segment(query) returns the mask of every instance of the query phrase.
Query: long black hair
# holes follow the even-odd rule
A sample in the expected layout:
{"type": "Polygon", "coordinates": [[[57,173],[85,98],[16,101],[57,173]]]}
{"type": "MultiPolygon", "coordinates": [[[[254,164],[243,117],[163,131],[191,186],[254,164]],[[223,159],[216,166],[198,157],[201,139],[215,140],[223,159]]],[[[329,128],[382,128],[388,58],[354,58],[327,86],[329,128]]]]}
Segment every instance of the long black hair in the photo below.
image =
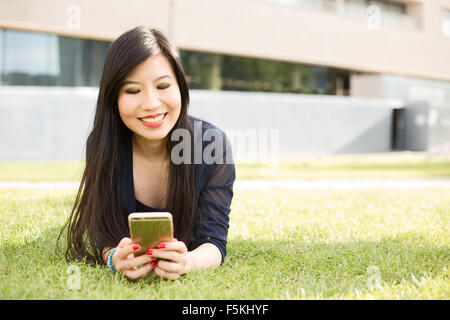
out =
{"type": "MultiPolygon", "coordinates": [[[[169,60],[179,86],[181,97],[181,109],[179,118],[169,133],[170,138],[172,131],[181,128],[193,131],[188,120],[189,91],[181,61],[175,49],[164,34],[158,30],[139,26],[124,33],[113,42],[108,51],[101,79],[93,128],[90,136],[85,168],[77,195],[70,216],[60,232],[58,240],[67,227],[67,249],[65,254],[66,260],[84,260],[89,263],[103,263],[101,251],[95,248],[114,247],[124,237],[129,237],[129,229],[121,198],[120,186],[121,154],[125,139],[129,139],[131,132],[125,125],[120,117],[117,103],[119,91],[127,75],[142,62],[155,55],[161,53],[169,60]]],[[[173,214],[174,232],[176,238],[188,244],[190,232],[196,218],[198,211],[194,177],[194,165],[182,163],[177,165],[170,161],[169,170],[167,210],[173,214]]],[[[167,142],[167,150],[170,154],[176,143],[169,138],[167,142]]]]}

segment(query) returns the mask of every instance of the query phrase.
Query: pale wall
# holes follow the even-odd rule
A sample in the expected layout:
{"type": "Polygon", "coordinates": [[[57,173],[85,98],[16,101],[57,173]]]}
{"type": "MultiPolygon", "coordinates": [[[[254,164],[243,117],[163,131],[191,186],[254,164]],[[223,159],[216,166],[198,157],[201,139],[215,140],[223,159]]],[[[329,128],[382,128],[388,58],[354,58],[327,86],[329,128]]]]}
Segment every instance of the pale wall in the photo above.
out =
{"type": "Polygon", "coordinates": [[[421,4],[423,9],[419,14],[424,20],[424,30],[419,31],[391,28],[384,28],[380,30],[370,30],[362,22],[338,15],[266,4],[248,0],[135,0],[131,1],[109,0],[90,1],[86,0],[37,0],[33,1],[21,0],[0,0],[0,27],[49,32],[67,35],[112,40],[130,27],[140,24],[157,27],[166,32],[179,48],[255,57],[263,57],[272,59],[329,66],[368,72],[385,73],[450,81],[450,39],[441,35],[439,25],[441,4],[450,7],[450,0],[428,1],[411,1],[421,4]],[[81,10],[80,30],[67,29],[68,16],[67,7],[71,4],[77,4],[81,10]]]}
{"type": "MultiPolygon", "coordinates": [[[[266,137],[270,140],[271,129],[279,130],[279,156],[283,158],[338,153],[379,152],[391,151],[391,131],[392,109],[401,105],[398,101],[330,96],[318,96],[266,93],[218,92],[199,90],[191,90],[191,101],[189,113],[214,124],[224,131],[232,129],[252,130],[259,134],[267,130],[266,137]]],[[[0,161],[37,161],[83,159],[85,142],[90,130],[95,108],[98,89],[89,88],[35,87],[0,86],[0,161]]],[[[250,151],[247,149],[240,159],[248,159],[250,151]]]]}

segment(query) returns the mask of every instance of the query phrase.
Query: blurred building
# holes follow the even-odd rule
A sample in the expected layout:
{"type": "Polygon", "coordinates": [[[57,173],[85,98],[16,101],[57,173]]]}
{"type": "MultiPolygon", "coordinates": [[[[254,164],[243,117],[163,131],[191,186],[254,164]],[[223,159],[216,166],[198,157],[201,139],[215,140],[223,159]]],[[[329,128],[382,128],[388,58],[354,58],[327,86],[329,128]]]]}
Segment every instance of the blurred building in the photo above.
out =
{"type": "MultiPolygon", "coordinates": [[[[291,93],[398,99],[405,101],[425,101],[430,106],[450,108],[450,0],[211,0],[33,0],[0,0],[0,88],[35,86],[45,89],[60,87],[74,88],[98,86],[106,53],[111,42],[124,31],[137,25],[156,27],[168,35],[179,51],[185,67],[190,88],[217,91],[241,91],[291,93]]],[[[8,97],[13,97],[17,92],[9,90],[8,97]]]]}
{"type": "Polygon", "coordinates": [[[127,29],[139,24],[156,27],[168,34],[179,50],[184,61],[191,88],[196,89],[313,93],[323,94],[424,99],[440,102],[450,102],[450,0],[262,0],[98,0],[94,1],[76,0],[0,0],[0,83],[4,85],[79,86],[97,86],[105,54],[110,42],[127,29]],[[394,86],[400,90],[390,90],[394,86]]]}

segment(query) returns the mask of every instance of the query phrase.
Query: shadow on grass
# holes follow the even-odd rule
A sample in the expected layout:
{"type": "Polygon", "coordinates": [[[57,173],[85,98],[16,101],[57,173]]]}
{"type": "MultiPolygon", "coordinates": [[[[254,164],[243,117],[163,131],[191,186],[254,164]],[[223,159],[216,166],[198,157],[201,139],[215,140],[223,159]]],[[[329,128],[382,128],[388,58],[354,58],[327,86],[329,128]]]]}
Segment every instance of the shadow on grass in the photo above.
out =
{"type": "MultiPolygon", "coordinates": [[[[448,246],[433,246],[413,234],[403,234],[395,238],[383,238],[378,241],[356,241],[323,243],[315,241],[307,242],[299,240],[256,240],[230,239],[228,245],[228,253],[224,265],[212,271],[201,272],[182,277],[179,282],[164,282],[154,288],[166,288],[177,285],[177,290],[184,286],[190,290],[213,286],[220,289],[222,295],[213,299],[259,299],[275,295],[286,290],[304,290],[313,297],[319,292],[325,297],[330,297],[354,290],[354,288],[367,289],[370,281],[375,276],[380,283],[391,286],[404,282],[414,285],[414,279],[411,275],[418,279],[422,277],[437,278],[442,276],[443,268],[448,266],[450,259],[450,250],[448,246]]],[[[67,277],[66,270],[70,264],[65,261],[63,254],[66,247],[65,238],[61,238],[59,254],[55,252],[55,242],[60,229],[56,227],[44,230],[34,238],[25,240],[22,244],[13,244],[3,240],[1,244],[0,258],[1,272],[4,276],[13,275],[19,278],[24,276],[33,277],[45,276],[45,272],[59,273],[59,277],[67,277]]],[[[78,263],[94,284],[98,281],[114,281],[106,267],[99,275],[98,270],[82,263],[78,263]]],[[[151,277],[144,281],[140,281],[138,284],[120,280],[127,287],[137,285],[139,289],[162,282],[157,277],[151,277]]]]}
{"type": "MultiPolygon", "coordinates": [[[[343,276],[348,275],[352,276],[365,274],[368,266],[378,266],[384,278],[395,281],[413,273],[418,277],[424,273],[435,274],[442,272],[442,268],[447,266],[450,260],[450,248],[446,246],[435,246],[411,234],[403,234],[393,238],[383,238],[378,241],[360,241],[323,243],[315,241],[307,242],[299,240],[255,240],[233,239],[228,241],[225,264],[229,267],[237,267],[248,266],[258,268],[263,265],[272,265],[281,270],[314,274],[318,277],[325,274],[333,274],[343,276]]],[[[12,244],[3,239],[1,248],[2,256],[8,258],[10,262],[14,261],[20,251],[20,260],[30,256],[35,259],[65,262],[64,255],[67,242],[64,233],[59,242],[59,251],[55,250],[56,240],[61,228],[55,227],[42,231],[32,239],[26,238],[23,244],[12,244]]]]}
{"type": "Polygon", "coordinates": [[[257,277],[256,272],[270,272],[275,280],[302,282],[306,285],[313,286],[335,287],[336,283],[362,285],[363,287],[375,276],[380,282],[392,285],[398,284],[403,281],[414,283],[412,275],[417,279],[423,276],[432,277],[439,277],[443,272],[443,268],[448,266],[450,259],[450,250],[448,246],[433,246],[419,239],[415,235],[404,234],[395,238],[383,238],[378,241],[365,241],[335,242],[327,243],[298,241],[294,239],[288,241],[244,240],[230,240],[228,246],[228,255],[226,263],[229,269],[244,269],[254,270],[249,277],[257,277]]]}
{"type": "Polygon", "coordinates": [[[11,269],[11,265],[15,263],[19,263],[23,260],[31,258],[33,262],[40,261],[50,263],[54,261],[65,261],[64,257],[64,253],[66,249],[66,239],[63,234],[56,248],[56,240],[61,229],[62,228],[56,227],[40,230],[33,236],[29,236],[23,239],[19,244],[6,241],[8,240],[3,240],[1,244],[1,257],[7,259],[8,265],[11,269]]]}

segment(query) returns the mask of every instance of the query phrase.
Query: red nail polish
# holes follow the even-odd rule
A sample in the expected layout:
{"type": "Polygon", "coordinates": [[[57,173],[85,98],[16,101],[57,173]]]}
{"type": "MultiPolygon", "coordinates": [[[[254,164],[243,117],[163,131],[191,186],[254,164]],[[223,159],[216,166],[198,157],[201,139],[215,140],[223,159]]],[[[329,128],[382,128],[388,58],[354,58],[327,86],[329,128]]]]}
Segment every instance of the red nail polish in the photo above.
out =
{"type": "Polygon", "coordinates": [[[147,256],[148,255],[152,255],[152,253],[153,253],[151,249],[150,249],[146,251],[147,256]]]}
{"type": "Polygon", "coordinates": [[[139,249],[139,246],[137,245],[133,245],[132,249],[133,247],[133,251],[134,249],[135,251],[139,249]]]}
{"type": "Polygon", "coordinates": [[[154,260],[151,262],[151,266],[154,267],[158,262],[158,260],[154,260]]]}
{"type": "Polygon", "coordinates": [[[163,249],[167,246],[165,244],[161,243],[159,244],[158,245],[159,250],[160,249],[163,249]]]}

